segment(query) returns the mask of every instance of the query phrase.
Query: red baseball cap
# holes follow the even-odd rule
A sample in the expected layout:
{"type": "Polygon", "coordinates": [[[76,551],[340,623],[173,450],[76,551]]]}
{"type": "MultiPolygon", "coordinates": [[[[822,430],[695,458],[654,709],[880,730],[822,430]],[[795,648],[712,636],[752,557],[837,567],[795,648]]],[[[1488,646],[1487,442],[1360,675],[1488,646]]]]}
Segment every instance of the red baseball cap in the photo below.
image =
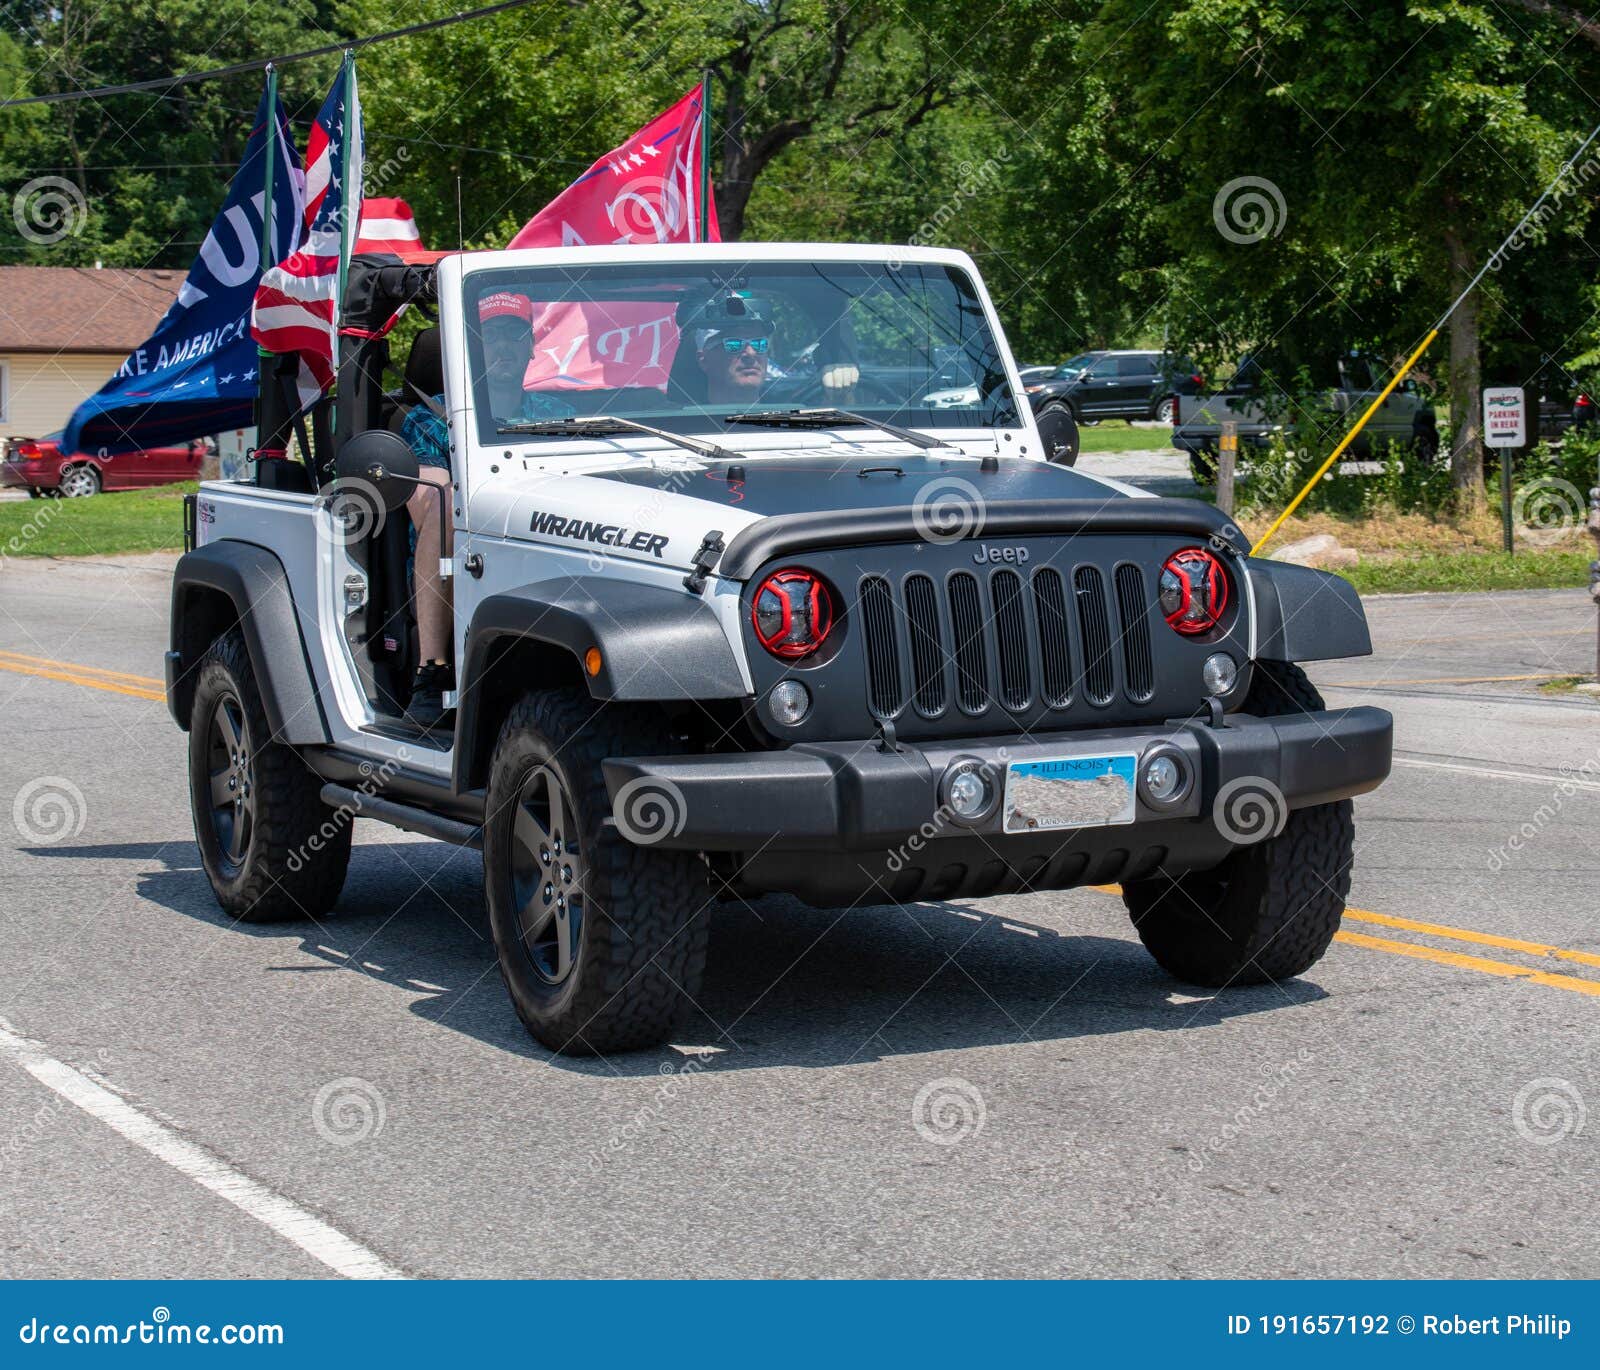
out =
{"type": "Polygon", "coordinates": [[[498,317],[517,317],[532,326],[533,308],[531,300],[523,294],[506,291],[498,291],[484,296],[479,303],[480,323],[498,317]]]}

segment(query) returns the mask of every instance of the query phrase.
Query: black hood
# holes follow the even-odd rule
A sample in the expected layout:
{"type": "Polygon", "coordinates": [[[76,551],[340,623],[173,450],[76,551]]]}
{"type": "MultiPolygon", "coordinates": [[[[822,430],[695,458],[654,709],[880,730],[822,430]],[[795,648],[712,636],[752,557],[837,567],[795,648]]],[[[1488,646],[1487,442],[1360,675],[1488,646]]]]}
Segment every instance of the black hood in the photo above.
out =
{"type": "Polygon", "coordinates": [[[606,473],[598,477],[700,499],[718,505],[768,517],[853,510],[884,510],[976,495],[984,503],[1042,500],[1123,500],[1132,497],[1069,468],[1026,459],[959,460],[923,453],[902,456],[813,454],[800,458],[758,455],[743,461],[715,463],[687,477],[682,470],[633,469],[606,473]]]}

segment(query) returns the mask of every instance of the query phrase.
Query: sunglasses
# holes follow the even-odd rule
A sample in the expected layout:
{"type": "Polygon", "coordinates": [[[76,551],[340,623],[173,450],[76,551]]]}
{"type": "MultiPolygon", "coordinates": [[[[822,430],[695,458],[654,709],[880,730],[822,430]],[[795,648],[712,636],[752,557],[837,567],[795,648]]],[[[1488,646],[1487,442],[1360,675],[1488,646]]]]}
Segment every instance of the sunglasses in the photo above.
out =
{"type": "Polygon", "coordinates": [[[750,338],[726,337],[721,340],[725,353],[736,354],[742,351],[747,346],[758,354],[765,354],[768,349],[770,338],[764,336],[750,338]]]}

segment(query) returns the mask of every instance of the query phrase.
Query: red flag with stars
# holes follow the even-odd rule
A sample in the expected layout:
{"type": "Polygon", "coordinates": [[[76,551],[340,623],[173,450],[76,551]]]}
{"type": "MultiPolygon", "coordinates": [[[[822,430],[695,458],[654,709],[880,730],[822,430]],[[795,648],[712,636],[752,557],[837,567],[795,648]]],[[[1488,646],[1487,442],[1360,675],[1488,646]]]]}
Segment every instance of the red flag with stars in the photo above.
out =
{"type": "Polygon", "coordinates": [[[598,161],[534,217],[511,239],[510,248],[721,241],[708,177],[704,173],[704,90],[697,84],[685,97],[598,161]]]}

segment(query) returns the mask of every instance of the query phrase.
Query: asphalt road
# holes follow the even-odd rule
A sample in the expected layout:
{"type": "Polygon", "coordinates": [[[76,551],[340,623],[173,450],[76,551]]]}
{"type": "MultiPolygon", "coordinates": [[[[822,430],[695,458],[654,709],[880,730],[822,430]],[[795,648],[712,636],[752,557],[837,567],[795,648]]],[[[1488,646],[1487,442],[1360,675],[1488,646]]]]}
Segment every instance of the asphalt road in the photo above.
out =
{"type": "Polygon", "coordinates": [[[1392,780],[1357,804],[1359,854],[1346,932],[1311,974],[1280,986],[1204,994],[1173,982],[1149,962],[1115,897],[1095,890],[837,915],[772,901],[719,914],[700,1024],[675,1048],[605,1061],[556,1060],[524,1036],[501,992],[484,919],[476,856],[363,823],[342,906],[320,925],[234,926],[218,912],[197,863],[184,785],[184,743],[152,689],[164,642],[168,557],[94,564],[12,560],[0,570],[0,931],[0,1276],[637,1275],[641,1276],[1600,1276],[1592,1197],[1600,1185],[1600,1047],[1600,706],[1541,695],[1533,678],[1584,671],[1593,659],[1594,615],[1582,591],[1392,598],[1370,604],[1378,654],[1316,671],[1334,703],[1372,700],[1396,711],[1400,752],[1392,780]]]}

